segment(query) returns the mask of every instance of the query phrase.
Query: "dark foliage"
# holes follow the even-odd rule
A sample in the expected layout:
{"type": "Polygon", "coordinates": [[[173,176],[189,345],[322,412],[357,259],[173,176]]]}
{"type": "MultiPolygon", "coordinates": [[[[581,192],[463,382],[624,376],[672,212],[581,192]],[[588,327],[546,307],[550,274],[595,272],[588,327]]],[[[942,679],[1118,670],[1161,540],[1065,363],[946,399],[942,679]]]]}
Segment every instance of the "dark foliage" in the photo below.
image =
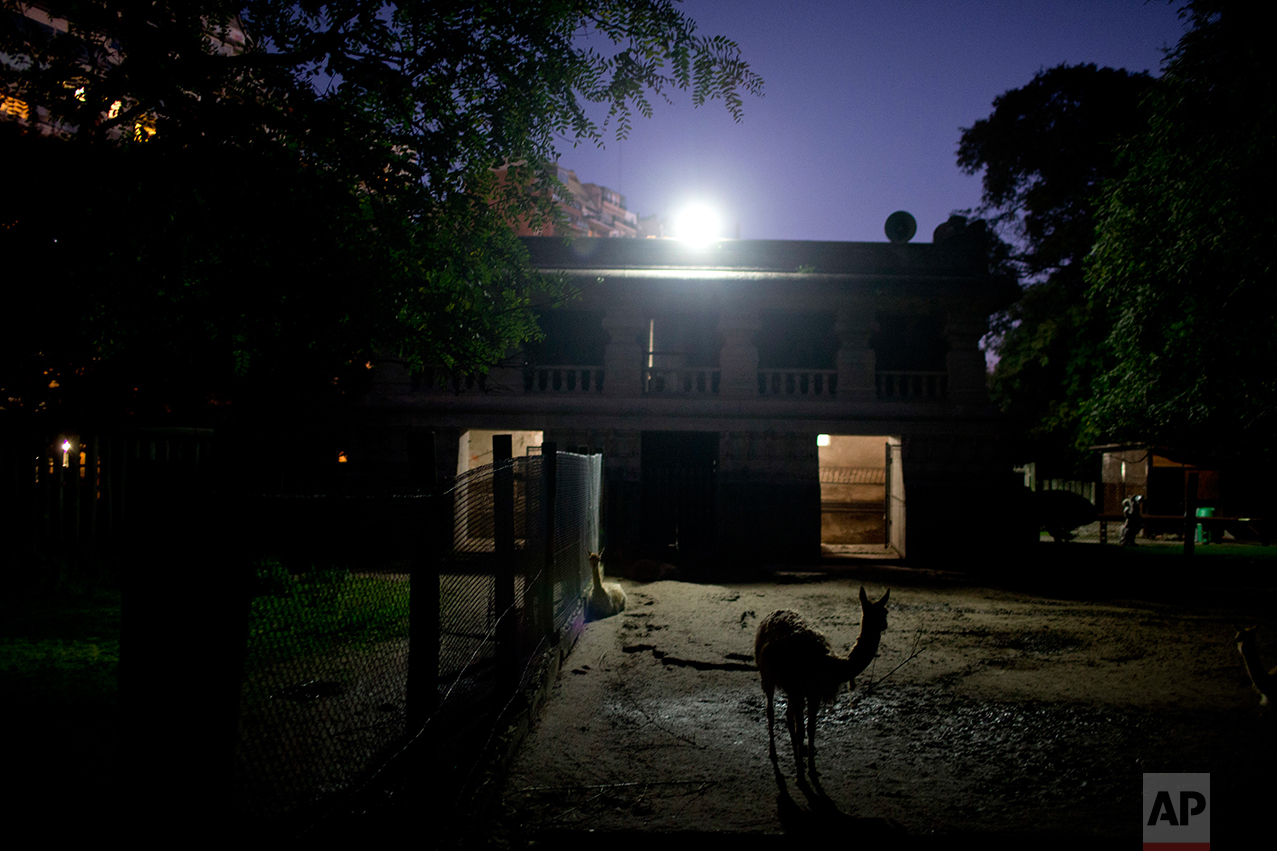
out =
{"type": "Polygon", "coordinates": [[[11,178],[0,206],[0,235],[18,291],[5,317],[0,408],[29,411],[54,409],[203,415],[219,407],[356,393],[365,364],[376,355],[479,374],[504,356],[510,344],[536,337],[535,308],[565,295],[557,283],[534,274],[507,223],[553,215],[549,193],[527,191],[534,182],[552,186],[555,145],[561,141],[601,143],[609,132],[624,137],[634,114],[649,115],[654,100],[687,89],[696,106],[718,98],[739,119],[743,94],[760,92],[761,83],[725,37],[705,37],[667,0],[540,0],[508,6],[469,2],[374,4],[358,2],[69,2],[45,4],[26,15],[27,4],[3,0],[0,87],[25,109],[23,121],[0,125],[11,178]]]}
{"type": "Polygon", "coordinates": [[[1086,269],[1091,298],[1112,329],[1105,344],[1113,360],[1097,389],[1092,433],[1107,440],[1137,439],[1226,454],[1245,454],[1250,465],[1270,466],[1277,407],[1277,337],[1273,324],[1277,303],[1271,244],[1277,224],[1273,203],[1277,180],[1272,161],[1277,150],[1277,86],[1260,10],[1247,3],[1190,2],[1184,10],[1193,26],[1170,55],[1151,100],[1149,125],[1123,149],[1126,174],[1110,184],[1099,213],[1097,244],[1086,269]]]}
{"type": "Polygon", "coordinates": [[[1094,314],[1086,300],[1081,261],[1094,243],[1094,216],[1102,184],[1125,169],[1116,152],[1124,139],[1142,127],[1141,101],[1153,82],[1147,75],[1091,65],[1062,65],[1040,72],[1029,84],[997,97],[992,114],[962,131],[957,163],[970,174],[982,173],[984,206],[980,210],[1014,245],[1009,262],[1026,281],[1022,299],[992,319],[991,345],[998,358],[990,383],[991,399],[1017,423],[1026,440],[1018,452],[1053,476],[1090,477],[1085,424],[1093,377],[1101,368],[1103,342],[1107,333],[1103,316],[1094,314]]]}

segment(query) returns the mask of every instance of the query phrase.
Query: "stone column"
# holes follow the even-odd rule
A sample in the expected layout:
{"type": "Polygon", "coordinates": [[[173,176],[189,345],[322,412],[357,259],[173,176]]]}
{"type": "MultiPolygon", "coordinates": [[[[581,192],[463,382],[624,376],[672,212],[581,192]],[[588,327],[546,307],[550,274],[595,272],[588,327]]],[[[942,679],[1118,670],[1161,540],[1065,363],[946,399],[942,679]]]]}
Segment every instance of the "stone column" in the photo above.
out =
{"type": "Polygon", "coordinates": [[[755,336],[762,326],[756,307],[745,306],[728,308],[721,313],[718,328],[725,338],[720,354],[720,398],[755,398],[759,395],[758,384],[758,369],[759,359],[755,336]]]}
{"type": "Polygon", "coordinates": [[[629,397],[642,395],[642,381],[647,328],[647,321],[636,307],[626,305],[608,310],[603,319],[603,327],[610,333],[610,340],[606,346],[604,356],[604,377],[603,391],[606,396],[629,397]]]}
{"type": "Polygon", "coordinates": [[[988,317],[968,311],[958,311],[949,313],[944,331],[949,350],[946,356],[946,368],[948,375],[948,399],[956,404],[981,404],[988,402],[987,387],[987,367],[984,353],[979,349],[979,342],[988,330],[988,317]]]}
{"type": "Polygon", "coordinates": [[[836,399],[847,402],[873,402],[877,397],[875,378],[876,364],[876,352],[870,345],[870,339],[877,330],[873,301],[859,298],[839,308],[834,329],[840,344],[836,358],[837,380],[836,399]]]}

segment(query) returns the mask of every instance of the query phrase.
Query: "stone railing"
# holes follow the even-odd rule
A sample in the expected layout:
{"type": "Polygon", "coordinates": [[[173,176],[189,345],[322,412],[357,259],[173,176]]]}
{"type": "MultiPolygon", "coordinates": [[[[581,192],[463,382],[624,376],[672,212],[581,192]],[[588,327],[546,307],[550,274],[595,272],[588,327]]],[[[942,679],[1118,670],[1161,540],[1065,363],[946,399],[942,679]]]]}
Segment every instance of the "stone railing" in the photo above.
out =
{"type": "Polygon", "coordinates": [[[604,369],[600,366],[539,365],[530,368],[525,374],[525,393],[570,393],[574,394],[601,393],[604,379],[604,369]]]}
{"type": "Polygon", "coordinates": [[[836,395],[837,383],[837,370],[759,370],[758,375],[759,395],[765,397],[778,396],[785,397],[832,398],[836,395]]]}
{"type": "Polygon", "coordinates": [[[428,394],[456,394],[474,390],[484,386],[483,380],[474,374],[458,375],[442,367],[428,367],[412,374],[409,380],[409,385],[414,392],[428,394]]]}
{"type": "Polygon", "coordinates": [[[932,401],[942,401],[948,398],[948,374],[942,371],[878,371],[875,376],[877,396],[879,399],[932,401]]]}
{"type": "Polygon", "coordinates": [[[698,368],[689,367],[673,368],[645,367],[643,371],[644,381],[643,391],[645,395],[713,396],[719,394],[720,380],[720,369],[710,367],[698,368]]]}

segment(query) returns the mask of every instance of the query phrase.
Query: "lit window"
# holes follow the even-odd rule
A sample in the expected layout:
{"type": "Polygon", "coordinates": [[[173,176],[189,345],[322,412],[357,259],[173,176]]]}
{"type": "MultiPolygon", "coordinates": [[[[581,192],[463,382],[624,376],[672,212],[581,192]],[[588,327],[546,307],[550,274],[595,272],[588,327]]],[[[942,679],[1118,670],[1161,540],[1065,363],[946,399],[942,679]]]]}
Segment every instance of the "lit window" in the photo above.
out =
{"type": "Polygon", "coordinates": [[[29,108],[26,102],[17,98],[8,96],[0,97],[0,114],[11,115],[23,120],[28,120],[29,116],[29,108]]]}
{"type": "Polygon", "coordinates": [[[821,447],[828,446],[830,445],[830,434],[817,434],[817,445],[821,447]]]}
{"type": "Polygon", "coordinates": [[[348,458],[346,453],[343,451],[339,452],[338,459],[338,463],[348,463],[348,458]]]}

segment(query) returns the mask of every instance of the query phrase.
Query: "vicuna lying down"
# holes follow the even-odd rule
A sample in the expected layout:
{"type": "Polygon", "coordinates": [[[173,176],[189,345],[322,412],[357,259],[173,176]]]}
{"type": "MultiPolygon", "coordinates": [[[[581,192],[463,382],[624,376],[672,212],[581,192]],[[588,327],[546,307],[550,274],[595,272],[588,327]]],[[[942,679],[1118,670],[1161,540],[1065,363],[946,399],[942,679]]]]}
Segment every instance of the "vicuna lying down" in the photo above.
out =
{"type": "Polygon", "coordinates": [[[601,554],[592,552],[589,556],[593,577],[592,589],[586,600],[586,612],[588,620],[597,620],[617,614],[625,609],[626,597],[624,590],[617,583],[603,583],[602,578],[601,554]]]}

